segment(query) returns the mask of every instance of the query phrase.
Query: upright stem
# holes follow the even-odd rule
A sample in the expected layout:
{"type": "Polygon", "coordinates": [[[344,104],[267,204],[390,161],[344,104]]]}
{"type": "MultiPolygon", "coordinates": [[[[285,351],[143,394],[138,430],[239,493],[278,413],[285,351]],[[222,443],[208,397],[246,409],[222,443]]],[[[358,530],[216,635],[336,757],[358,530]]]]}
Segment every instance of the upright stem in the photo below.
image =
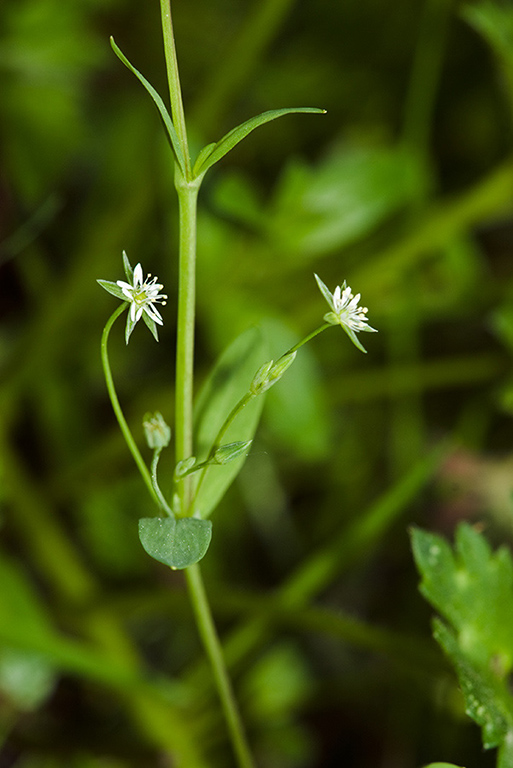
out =
{"type": "Polygon", "coordinates": [[[236,756],[239,768],[253,768],[254,763],[246,741],[243,725],[237,705],[221,648],[211,613],[202,578],[200,567],[196,564],[186,569],[185,573],[189,589],[191,601],[195,614],[198,627],[213,673],[236,756]]]}
{"type": "Polygon", "coordinates": [[[173,28],[171,12],[171,0],[160,0],[161,15],[163,34],[165,56],[173,122],[184,153],[186,168],[186,175],[187,179],[191,179],[191,167],[182,97],[173,28]]]}
{"type": "MultiPolygon", "coordinates": [[[[175,170],[175,182],[179,204],[179,272],[175,395],[175,459],[177,463],[191,456],[193,451],[193,390],[194,368],[195,292],[197,198],[202,178],[193,179],[189,152],[171,15],[171,0],[160,0],[163,34],[173,122],[185,157],[185,174],[177,166],[175,170]]],[[[211,665],[239,768],[252,768],[253,764],[223,657],[222,648],[214,624],[198,563],[185,569],[190,596],[199,632],[211,665]]],[[[176,484],[183,514],[191,514],[192,489],[191,476],[185,476],[176,484]]]]}
{"type": "MultiPolygon", "coordinates": [[[[198,186],[177,183],[180,227],[178,307],[177,334],[175,398],[175,459],[177,463],[191,456],[193,451],[193,386],[194,362],[195,289],[196,241],[196,221],[198,186]]],[[[185,477],[178,484],[178,493],[181,498],[183,511],[189,509],[191,498],[191,477],[185,477]]]]}

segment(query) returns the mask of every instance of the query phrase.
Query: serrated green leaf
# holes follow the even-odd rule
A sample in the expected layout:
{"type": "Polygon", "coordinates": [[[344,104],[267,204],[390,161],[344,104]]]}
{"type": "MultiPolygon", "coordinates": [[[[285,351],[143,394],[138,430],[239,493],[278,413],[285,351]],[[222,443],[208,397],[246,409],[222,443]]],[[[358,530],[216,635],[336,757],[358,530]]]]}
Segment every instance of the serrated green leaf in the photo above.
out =
{"type": "Polygon", "coordinates": [[[499,661],[505,675],[511,670],[513,663],[513,566],[509,552],[504,548],[492,553],[484,537],[468,524],[461,524],[457,530],[454,552],[442,537],[415,529],[412,534],[413,549],[417,565],[423,577],[420,587],[423,594],[452,625],[459,634],[460,641],[469,657],[484,664],[499,661]]]}
{"type": "MultiPolygon", "coordinates": [[[[195,454],[199,461],[205,461],[227,416],[248,390],[253,377],[267,355],[267,349],[261,334],[255,329],[250,329],[238,337],[222,354],[204,385],[195,407],[195,454]]],[[[222,466],[208,466],[198,479],[199,488],[195,501],[195,506],[203,518],[210,515],[243,466],[247,456],[243,455],[237,459],[222,466]]],[[[223,443],[252,440],[258,425],[265,398],[260,394],[250,402],[237,417],[223,436],[223,443]]]]}
{"type": "Polygon", "coordinates": [[[482,729],[484,748],[499,747],[499,764],[504,768],[513,768],[511,745],[513,738],[513,699],[509,690],[509,674],[512,668],[513,650],[513,566],[510,553],[504,547],[493,553],[485,538],[469,524],[461,524],[456,532],[454,549],[440,536],[416,529],[412,531],[413,553],[422,578],[420,589],[425,596],[449,622],[450,627],[436,618],[434,625],[434,635],[455,666],[464,697],[467,713],[482,729]]]}
{"type": "Polygon", "coordinates": [[[465,701],[466,712],[482,729],[483,744],[486,749],[500,746],[508,736],[513,734],[513,702],[505,681],[494,674],[493,670],[471,662],[468,657],[462,650],[456,637],[442,621],[434,620],[434,635],[454,664],[465,701]]]}
{"type": "Polygon", "coordinates": [[[193,518],[141,518],[139,522],[139,538],[144,549],[152,558],[174,569],[183,569],[200,561],[205,555],[210,543],[212,532],[212,525],[210,521],[193,518]]]}
{"type": "Polygon", "coordinates": [[[160,114],[167,132],[175,158],[183,174],[185,175],[185,160],[179,140],[172,120],[162,99],[156,90],[136,68],[129,61],[116,44],[112,35],[109,41],[114,52],[122,62],[137,78],[151,96],[160,114]]]}
{"type": "MultiPolygon", "coordinates": [[[[246,121],[233,129],[220,139],[202,161],[196,163],[196,176],[203,174],[213,165],[221,159],[232,149],[250,133],[258,127],[266,123],[285,115],[296,113],[303,113],[324,114],[325,110],[317,108],[286,108],[267,111],[246,121]]],[[[212,145],[208,145],[207,149],[212,145]]]]}

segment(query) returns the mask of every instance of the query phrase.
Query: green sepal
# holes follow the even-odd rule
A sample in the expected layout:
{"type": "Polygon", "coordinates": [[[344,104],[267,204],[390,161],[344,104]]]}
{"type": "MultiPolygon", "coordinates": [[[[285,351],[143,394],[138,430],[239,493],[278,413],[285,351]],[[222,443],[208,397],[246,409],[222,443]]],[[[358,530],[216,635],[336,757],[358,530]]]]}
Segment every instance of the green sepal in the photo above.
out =
{"type": "Polygon", "coordinates": [[[127,281],[131,284],[133,284],[133,270],[125,250],[123,250],[122,255],[123,261],[123,265],[127,281]]]}
{"type": "Polygon", "coordinates": [[[114,52],[122,62],[138,79],[145,88],[152,98],[160,114],[167,132],[175,158],[181,170],[183,175],[185,175],[185,160],[175,127],[162,99],[156,90],[136,68],[129,61],[116,44],[112,35],[109,41],[114,52]]]}
{"type": "Polygon", "coordinates": [[[211,540],[212,530],[212,522],[190,517],[178,519],[170,518],[154,518],[140,518],[139,523],[139,539],[145,551],[154,559],[174,569],[184,569],[200,561],[207,552],[211,540]]]}
{"type": "MultiPolygon", "coordinates": [[[[267,111],[252,118],[236,127],[223,136],[206,155],[200,163],[201,153],[195,165],[195,177],[199,176],[205,173],[208,169],[222,158],[251,132],[258,127],[266,123],[285,115],[296,113],[302,113],[325,114],[326,110],[315,108],[286,108],[267,111]]],[[[211,145],[209,145],[203,149],[208,150],[211,145]]]]}
{"type": "Polygon", "coordinates": [[[155,322],[147,313],[143,311],[142,318],[145,324],[151,332],[157,342],[159,341],[157,324],[155,322]]]}
{"type": "MultiPolygon", "coordinates": [[[[359,340],[356,334],[353,330],[342,324],[340,325],[352,342],[359,350],[366,354],[367,354],[367,351],[359,340]]],[[[367,329],[361,329],[363,331],[367,329]]]]}
{"type": "Polygon", "coordinates": [[[127,299],[122,290],[115,282],[97,279],[98,284],[108,292],[117,298],[128,303],[127,299]]]}

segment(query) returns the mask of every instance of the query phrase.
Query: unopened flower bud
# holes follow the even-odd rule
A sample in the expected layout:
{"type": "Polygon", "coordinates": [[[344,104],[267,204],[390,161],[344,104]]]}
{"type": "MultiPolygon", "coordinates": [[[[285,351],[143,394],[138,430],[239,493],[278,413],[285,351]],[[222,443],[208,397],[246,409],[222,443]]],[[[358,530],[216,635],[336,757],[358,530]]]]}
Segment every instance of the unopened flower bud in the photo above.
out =
{"type": "Polygon", "coordinates": [[[213,459],[214,463],[223,465],[240,457],[245,454],[252,442],[252,440],[247,441],[239,441],[223,445],[216,449],[213,459]]]}
{"type": "Polygon", "coordinates": [[[181,461],[176,465],[175,472],[175,479],[179,479],[185,476],[194,466],[196,462],[196,457],[192,456],[181,461]]]}
{"type": "Polygon", "coordinates": [[[150,448],[155,449],[161,449],[168,446],[171,438],[171,429],[166,423],[160,411],[153,414],[147,412],[143,419],[143,426],[147,443],[150,448]]]}

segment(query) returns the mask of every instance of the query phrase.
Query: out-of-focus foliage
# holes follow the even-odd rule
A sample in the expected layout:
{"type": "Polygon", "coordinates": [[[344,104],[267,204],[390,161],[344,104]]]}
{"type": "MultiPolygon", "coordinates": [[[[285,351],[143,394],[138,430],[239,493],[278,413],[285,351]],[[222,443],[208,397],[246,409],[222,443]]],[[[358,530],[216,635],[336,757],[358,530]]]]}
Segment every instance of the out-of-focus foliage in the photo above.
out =
{"type": "MultiPolygon", "coordinates": [[[[209,172],[201,192],[198,248],[197,391],[225,348],[252,325],[264,330],[273,360],[321,323],[326,306],[312,276],[315,271],[331,289],[344,280],[361,295],[377,333],[368,335],[363,356],[338,328],[329,329],[301,351],[289,372],[267,395],[262,424],[242,472],[215,512],[212,543],[202,566],[252,745],[260,768],[415,767],[443,760],[470,768],[488,768],[495,756],[482,753],[479,730],[465,716],[455,681],[430,638],[428,609],[419,598],[406,529],[411,522],[449,534],[459,518],[485,521],[492,539],[511,542],[512,430],[513,204],[511,5],[499,0],[415,0],[294,3],[290,0],[173,0],[173,14],[189,129],[195,151],[261,111],[296,105],[321,106],[327,115],[290,115],[258,129],[209,172]]],[[[158,2],[127,0],[5,0],[0,5],[0,582],[0,763],[21,768],[155,768],[169,763],[194,768],[232,765],[226,734],[180,575],[147,557],[138,541],[137,522],[154,511],[111,414],[101,370],[98,339],[115,301],[97,286],[96,279],[118,280],[121,250],[161,279],[169,296],[159,344],[138,327],[126,348],[121,324],[111,334],[111,361],[121,402],[144,456],[143,414],[158,410],[172,427],[177,234],[172,157],[151,98],[111,52],[110,34],[141,73],[166,97],[158,2]]],[[[170,492],[175,460],[167,448],[158,467],[164,492],[170,492]]]]}

